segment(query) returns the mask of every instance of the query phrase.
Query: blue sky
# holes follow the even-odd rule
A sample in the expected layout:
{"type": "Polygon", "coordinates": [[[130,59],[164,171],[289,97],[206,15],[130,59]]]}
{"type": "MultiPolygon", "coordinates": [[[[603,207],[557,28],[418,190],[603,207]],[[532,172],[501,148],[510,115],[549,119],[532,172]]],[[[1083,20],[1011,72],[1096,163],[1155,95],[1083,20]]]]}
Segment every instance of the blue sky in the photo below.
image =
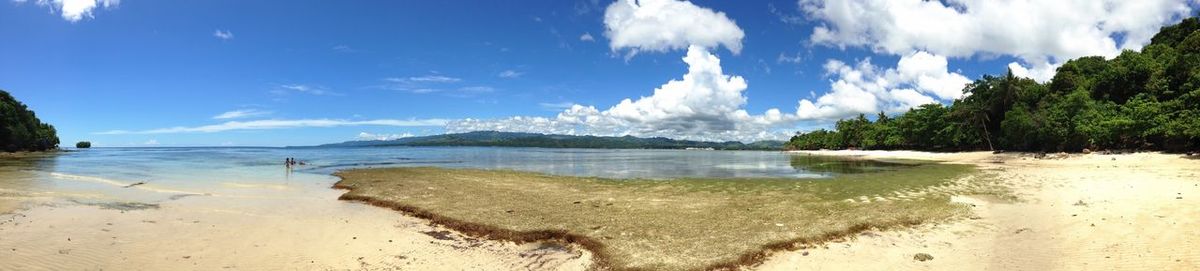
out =
{"type": "MultiPolygon", "coordinates": [[[[949,34],[922,34],[920,17],[902,11],[948,10],[950,21],[977,26],[997,23],[974,11],[985,6],[969,1],[928,4],[861,1],[857,5],[822,1],[642,1],[631,17],[657,12],[680,18],[699,16],[688,22],[730,27],[731,31],[699,30],[651,16],[627,21],[623,26],[607,15],[619,15],[610,6],[632,3],[601,1],[196,1],[81,0],[93,5],[76,6],[73,2],[26,0],[0,4],[0,52],[0,87],[32,107],[44,121],[56,125],[63,143],[89,139],[99,146],[300,145],[483,129],[748,141],[784,137],[791,132],[826,126],[831,120],[861,112],[898,111],[922,102],[950,102],[943,89],[1012,67],[1028,68],[1024,75],[1045,78],[1066,58],[1140,48],[1160,26],[1193,14],[1197,1],[1145,1],[1159,17],[1128,23],[1132,13],[1118,7],[1100,7],[1093,18],[1028,26],[1044,28],[1051,24],[1091,26],[1101,34],[1083,37],[1114,42],[1109,47],[1048,46],[1013,49],[997,48],[1008,36],[962,37],[949,34]],[[690,75],[685,55],[704,63],[720,59],[716,82],[745,81],[745,87],[712,85],[702,80],[668,88],[668,82],[690,75]],[[861,23],[843,10],[890,12],[893,19],[861,23]],[[594,122],[574,121],[561,114],[573,104],[596,109],[584,114],[594,122]],[[615,46],[612,36],[628,37],[629,43],[615,46]],[[624,98],[633,100],[629,107],[617,106],[624,98]],[[814,107],[797,107],[807,98],[814,107]],[[669,95],[667,88],[687,97],[669,95]]],[[[1049,6],[1033,11],[1056,12],[1049,6]]]]}

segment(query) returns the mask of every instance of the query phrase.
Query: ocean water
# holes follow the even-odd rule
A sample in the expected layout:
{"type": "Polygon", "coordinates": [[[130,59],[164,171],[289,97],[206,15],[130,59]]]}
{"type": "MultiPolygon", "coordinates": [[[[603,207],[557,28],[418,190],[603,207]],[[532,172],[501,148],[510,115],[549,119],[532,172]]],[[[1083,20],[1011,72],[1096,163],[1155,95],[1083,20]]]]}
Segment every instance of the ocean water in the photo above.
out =
{"type": "Polygon", "coordinates": [[[638,150],[564,149],[484,147],[376,147],[372,148],[100,148],[0,160],[0,193],[35,195],[70,195],[74,198],[113,196],[124,199],[153,200],[184,195],[261,196],[262,190],[297,191],[325,190],[335,179],[330,174],[342,169],[377,167],[427,166],[460,168],[509,169],[562,175],[652,179],[684,177],[739,177],[816,178],[898,168],[906,164],[859,160],[850,160],[767,151],[638,150]],[[307,164],[289,169],[283,165],[286,157],[292,157],[307,164]],[[136,189],[124,189],[127,185],[138,184],[136,189]]]}

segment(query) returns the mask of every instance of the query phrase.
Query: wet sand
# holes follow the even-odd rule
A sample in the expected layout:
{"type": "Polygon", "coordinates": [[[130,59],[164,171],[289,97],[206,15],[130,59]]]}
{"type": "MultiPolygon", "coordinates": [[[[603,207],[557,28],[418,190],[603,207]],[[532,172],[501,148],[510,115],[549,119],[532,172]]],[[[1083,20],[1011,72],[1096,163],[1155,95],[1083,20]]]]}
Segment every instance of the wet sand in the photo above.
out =
{"type": "Polygon", "coordinates": [[[1200,160],[1173,154],[1144,153],[1121,155],[1051,155],[1046,159],[1037,159],[1028,154],[953,153],[821,151],[814,154],[938,160],[979,165],[985,174],[993,174],[1016,194],[1020,200],[1011,202],[970,195],[955,197],[956,201],[974,205],[974,216],[950,223],[925,225],[906,230],[864,233],[848,241],[828,244],[816,249],[777,253],[754,269],[761,270],[1164,270],[1200,270],[1200,205],[1200,160]],[[929,254],[931,260],[919,261],[914,258],[919,253],[929,254]]]}

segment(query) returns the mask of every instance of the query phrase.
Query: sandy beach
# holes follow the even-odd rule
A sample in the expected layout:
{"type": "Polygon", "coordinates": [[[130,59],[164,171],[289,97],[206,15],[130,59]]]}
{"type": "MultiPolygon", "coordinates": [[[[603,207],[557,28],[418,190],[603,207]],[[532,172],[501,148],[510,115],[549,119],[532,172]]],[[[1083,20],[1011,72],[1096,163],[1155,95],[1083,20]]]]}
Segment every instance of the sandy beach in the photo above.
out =
{"type": "MultiPolygon", "coordinates": [[[[292,183],[224,183],[225,190],[189,196],[172,196],[184,191],[160,188],[152,184],[123,189],[129,180],[94,180],[78,191],[4,191],[0,200],[8,211],[0,215],[0,269],[27,270],[112,269],[126,268],[203,270],[224,269],[509,270],[585,270],[592,266],[593,256],[586,250],[536,243],[519,244],[468,237],[392,210],[336,199],[346,191],[329,188],[335,177],[292,183]],[[163,196],[158,201],[122,202],[122,190],[163,196]]],[[[841,240],[802,250],[770,252],[763,263],[746,268],[754,270],[1194,270],[1200,266],[1200,199],[1200,160],[1175,154],[1144,153],[1117,155],[1084,154],[1050,155],[1042,160],[1030,154],[940,153],[898,151],[819,151],[806,154],[849,156],[877,159],[918,159],[977,165],[983,176],[990,176],[1012,192],[1017,201],[977,195],[956,195],[952,200],[971,206],[972,214],[951,221],[883,231],[872,230],[841,240]],[[915,261],[917,253],[929,254],[932,260],[915,261]]],[[[68,176],[48,176],[58,182],[81,182],[68,176]]]]}
{"type": "Polygon", "coordinates": [[[760,270],[1196,270],[1200,267],[1200,194],[1200,160],[1176,154],[1143,153],[1119,155],[1082,154],[1050,155],[1045,159],[1036,159],[1030,154],[948,153],[865,151],[817,151],[804,153],[882,158],[925,159],[978,165],[984,174],[994,174],[1019,197],[1019,202],[1009,202],[967,195],[956,197],[957,201],[973,205],[974,216],[949,223],[925,225],[905,230],[863,233],[848,241],[828,244],[816,249],[777,253],[753,269],[760,270]],[[917,253],[927,253],[934,259],[926,261],[913,260],[917,253]]]}

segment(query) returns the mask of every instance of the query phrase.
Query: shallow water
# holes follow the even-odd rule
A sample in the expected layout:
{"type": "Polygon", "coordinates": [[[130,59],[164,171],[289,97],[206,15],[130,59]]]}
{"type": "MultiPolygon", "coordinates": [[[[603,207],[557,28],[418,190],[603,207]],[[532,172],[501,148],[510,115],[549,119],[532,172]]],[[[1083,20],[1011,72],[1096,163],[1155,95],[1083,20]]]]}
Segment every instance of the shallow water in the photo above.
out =
{"type": "Polygon", "coordinates": [[[563,175],[621,178],[732,177],[822,178],[838,174],[859,173],[900,168],[907,164],[803,155],[766,151],[631,150],[470,147],[381,147],[377,148],[99,148],[76,151],[0,159],[0,206],[12,206],[12,197],[68,197],[85,201],[92,198],[118,198],[125,201],[154,202],[189,196],[235,197],[294,196],[304,197],[328,192],[326,188],[336,180],[329,174],[342,169],[371,167],[425,166],[521,170],[563,175]],[[289,169],[282,164],[286,157],[293,157],[307,164],[289,169]],[[266,196],[262,191],[273,191],[266,196]]]}

